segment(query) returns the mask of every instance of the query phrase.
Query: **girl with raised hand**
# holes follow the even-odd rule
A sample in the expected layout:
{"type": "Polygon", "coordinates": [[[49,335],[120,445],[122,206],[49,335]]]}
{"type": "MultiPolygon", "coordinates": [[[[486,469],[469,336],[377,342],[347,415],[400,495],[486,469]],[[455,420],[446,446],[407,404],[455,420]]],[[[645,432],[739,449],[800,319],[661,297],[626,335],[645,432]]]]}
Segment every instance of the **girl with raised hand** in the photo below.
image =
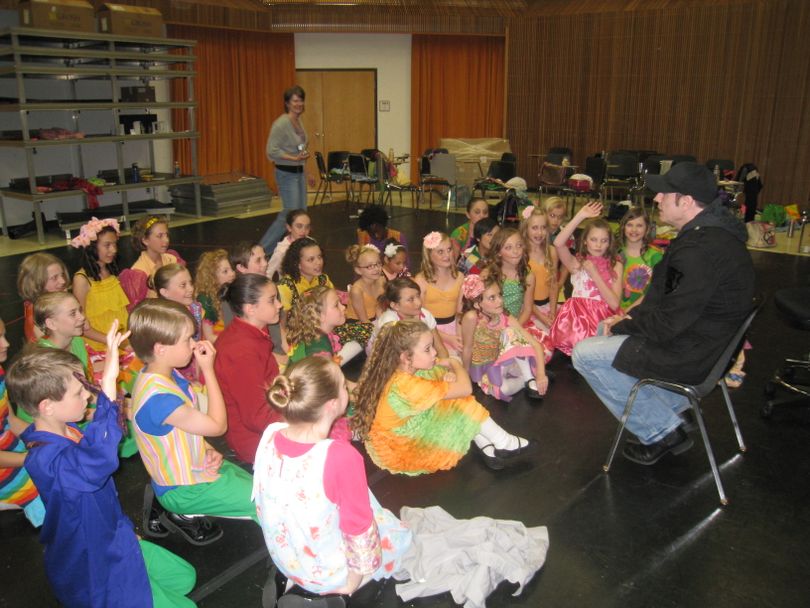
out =
{"type": "Polygon", "coordinates": [[[599,217],[602,211],[602,204],[596,200],[585,205],[561,231],[555,239],[554,244],[561,262],[570,271],[573,288],[572,296],[563,304],[549,333],[554,347],[570,356],[574,346],[582,339],[596,335],[598,324],[619,309],[622,284],[621,278],[623,266],[615,254],[615,244],[613,234],[608,223],[599,217]],[[577,254],[572,255],[568,247],[568,241],[578,226],[587,219],[592,220],[585,225],[580,237],[577,254]]]}

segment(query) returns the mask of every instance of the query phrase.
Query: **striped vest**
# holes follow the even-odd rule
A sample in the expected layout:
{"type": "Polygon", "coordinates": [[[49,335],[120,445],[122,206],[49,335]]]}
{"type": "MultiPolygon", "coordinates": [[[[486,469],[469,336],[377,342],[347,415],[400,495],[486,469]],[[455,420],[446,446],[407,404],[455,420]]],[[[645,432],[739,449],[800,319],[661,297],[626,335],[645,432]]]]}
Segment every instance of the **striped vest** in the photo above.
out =
{"type": "Polygon", "coordinates": [[[163,486],[182,486],[216,481],[218,474],[206,472],[204,467],[206,444],[202,436],[194,435],[174,427],[166,435],[158,436],[144,432],[138,424],[137,415],[139,411],[151,397],[162,394],[170,394],[182,399],[184,403],[179,407],[196,407],[196,397],[192,391],[192,398],[183,392],[175,381],[159,374],[144,372],[139,374],[134,386],[132,395],[133,421],[136,442],[144,464],[152,479],[157,484],[163,486]]]}

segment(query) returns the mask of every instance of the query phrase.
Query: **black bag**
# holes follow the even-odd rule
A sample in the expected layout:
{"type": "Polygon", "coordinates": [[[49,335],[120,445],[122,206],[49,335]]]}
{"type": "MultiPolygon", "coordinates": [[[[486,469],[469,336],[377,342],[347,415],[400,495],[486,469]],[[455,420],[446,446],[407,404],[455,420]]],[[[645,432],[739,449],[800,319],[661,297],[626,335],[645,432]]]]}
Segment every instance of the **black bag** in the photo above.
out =
{"type": "Polygon", "coordinates": [[[519,223],[519,206],[521,202],[521,198],[517,195],[516,191],[509,189],[505,196],[492,210],[490,216],[495,221],[501,226],[507,226],[519,223]]]}

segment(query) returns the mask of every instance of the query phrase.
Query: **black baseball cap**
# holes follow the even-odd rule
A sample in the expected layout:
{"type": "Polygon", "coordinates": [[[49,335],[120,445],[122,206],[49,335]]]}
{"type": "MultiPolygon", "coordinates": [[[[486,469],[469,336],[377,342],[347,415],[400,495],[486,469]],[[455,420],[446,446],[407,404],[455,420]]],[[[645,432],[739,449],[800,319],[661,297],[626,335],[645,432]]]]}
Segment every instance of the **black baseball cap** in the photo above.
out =
{"type": "Polygon", "coordinates": [[[675,165],[664,175],[646,175],[645,180],[646,186],[655,193],[677,193],[691,196],[696,200],[705,204],[711,203],[717,196],[718,188],[715,176],[706,166],[693,162],[682,162],[675,165]]]}

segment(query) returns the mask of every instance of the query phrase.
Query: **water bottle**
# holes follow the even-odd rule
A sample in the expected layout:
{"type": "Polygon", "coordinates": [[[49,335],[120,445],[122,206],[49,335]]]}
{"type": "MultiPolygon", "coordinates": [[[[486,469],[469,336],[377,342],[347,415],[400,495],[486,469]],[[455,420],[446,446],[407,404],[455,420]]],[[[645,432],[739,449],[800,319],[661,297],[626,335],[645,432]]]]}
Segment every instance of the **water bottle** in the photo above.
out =
{"type": "Polygon", "coordinates": [[[174,164],[174,170],[173,174],[175,178],[179,178],[181,175],[181,169],[179,161],[175,161],[174,164]]]}
{"type": "Polygon", "coordinates": [[[713,171],[716,181],[720,182],[720,170],[719,165],[715,164],[713,171]]]}
{"type": "Polygon", "coordinates": [[[132,183],[139,183],[140,181],[140,172],[139,167],[137,163],[133,163],[132,166],[132,183]]]}

